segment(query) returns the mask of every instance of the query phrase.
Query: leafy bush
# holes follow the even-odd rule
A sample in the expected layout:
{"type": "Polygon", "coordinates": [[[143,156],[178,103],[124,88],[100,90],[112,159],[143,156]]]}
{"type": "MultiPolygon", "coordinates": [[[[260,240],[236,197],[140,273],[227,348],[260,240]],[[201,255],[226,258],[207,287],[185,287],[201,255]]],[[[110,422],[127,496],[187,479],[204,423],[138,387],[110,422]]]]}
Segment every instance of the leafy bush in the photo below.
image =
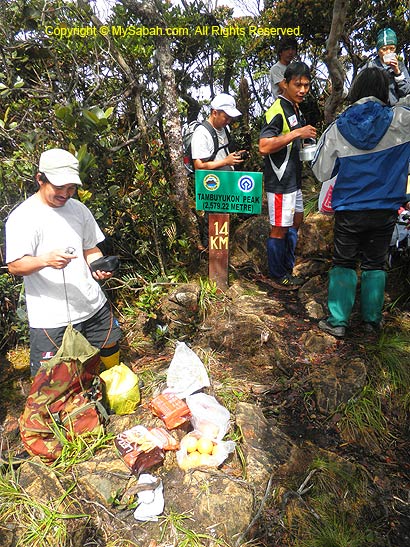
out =
{"type": "Polygon", "coordinates": [[[24,344],[28,342],[28,327],[26,322],[24,306],[23,289],[21,281],[17,282],[13,277],[8,274],[0,274],[0,353],[15,345],[19,342],[24,344]]]}

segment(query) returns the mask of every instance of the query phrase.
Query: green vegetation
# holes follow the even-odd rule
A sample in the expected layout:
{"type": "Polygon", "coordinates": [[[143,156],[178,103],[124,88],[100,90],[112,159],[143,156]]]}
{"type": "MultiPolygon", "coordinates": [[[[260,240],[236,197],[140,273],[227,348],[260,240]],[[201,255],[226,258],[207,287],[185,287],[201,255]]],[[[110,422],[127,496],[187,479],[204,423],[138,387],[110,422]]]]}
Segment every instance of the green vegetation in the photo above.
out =
{"type": "Polygon", "coordinates": [[[161,518],[161,536],[160,541],[162,541],[166,538],[170,538],[178,547],[203,547],[204,541],[206,542],[211,541],[213,545],[223,547],[228,545],[225,541],[213,537],[212,535],[203,533],[197,533],[191,530],[186,522],[192,519],[189,515],[177,513],[171,510],[168,514],[161,518]]]}
{"type": "Polygon", "coordinates": [[[78,519],[89,519],[88,515],[80,513],[69,513],[71,504],[68,500],[72,487],[57,499],[45,502],[35,501],[19,484],[18,475],[11,465],[7,473],[0,472],[0,520],[4,523],[8,522],[16,525],[20,533],[17,547],[48,547],[52,545],[66,545],[68,534],[67,526],[72,521],[78,519]]]}
{"type": "Polygon", "coordinates": [[[399,423],[389,422],[387,416],[396,416],[407,421],[409,413],[410,372],[408,365],[410,354],[410,342],[409,325],[402,318],[387,327],[374,344],[368,344],[366,348],[369,374],[367,383],[359,394],[338,410],[342,416],[338,424],[346,439],[371,448],[378,452],[394,441],[395,437],[395,429],[399,423]]]}
{"type": "Polygon", "coordinates": [[[316,457],[308,468],[308,475],[297,489],[284,491],[280,495],[276,494],[275,499],[276,504],[280,503],[284,514],[284,521],[292,545],[299,547],[369,547],[377,544],[370,525],[366,523],[361,514],[367,504],[371,504],[372,500],[369,494],[369,480],[366,473],[352,464],[341,459],[330,459],[326,457],[316,457]]]}
{"type": "Polygon", "coordinates": [[[61,472],[69,470],[75,465],[88,460],[98,451],[105,448],[111,447],[114,435],[110,434],[106,434],[102,427],[97,435],[87,434],[89,435],[79,435],[75,434],[67,435],[67,431],[55,424],[53,429],[62,446],[62,452],[52,465],[53,468],[61,472]]]}
{"type": "Polygon", "coordinates": [[[198,300],[198,304],[201,315],[203,319],[206,317],[211,307],[217,302],[223,302],[224,296],[222,292],[218,288],[216,282],[212,281],[207,278],[201,278],[199,279],[200,289],[198,300]]]}

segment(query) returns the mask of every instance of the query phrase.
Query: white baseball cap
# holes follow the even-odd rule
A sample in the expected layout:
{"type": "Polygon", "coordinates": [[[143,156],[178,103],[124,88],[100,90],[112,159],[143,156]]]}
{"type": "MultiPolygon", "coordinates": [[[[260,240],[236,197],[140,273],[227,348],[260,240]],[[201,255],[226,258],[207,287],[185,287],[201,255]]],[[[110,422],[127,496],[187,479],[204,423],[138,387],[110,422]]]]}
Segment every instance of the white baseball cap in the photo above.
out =
{"type": "Polygon", "coordinates": [[[215,110],[221,110],[225,112],[229,116],[233,118],[243,114],[236,108],[236,103],[234,98],[228,94],[224,93],[221,93],[214,98],[211,103],[211,108],[215,110]]]}
{"type": "Polygon", "coordinates": [[[79,176],[79,162],[76,157],[66,150],[54,148],[56,149],[49,149],[41,154],[39,162],[39,172],[44,173],[50,183],[56,186],[63,186],[69,184],[83,185],[79,176]]]}

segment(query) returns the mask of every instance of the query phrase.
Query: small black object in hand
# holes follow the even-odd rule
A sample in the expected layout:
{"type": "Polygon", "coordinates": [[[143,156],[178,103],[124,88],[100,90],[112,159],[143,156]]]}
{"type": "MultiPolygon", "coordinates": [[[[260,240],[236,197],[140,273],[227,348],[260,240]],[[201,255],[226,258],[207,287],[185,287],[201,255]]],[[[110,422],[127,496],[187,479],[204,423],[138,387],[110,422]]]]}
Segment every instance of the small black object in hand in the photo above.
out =
{"type": "Polygon", "coordinates": [[[119,260],[117,256],[105,256],[93,261],[90,265],[90,269],[94,272],[98,270],[102,271],[111,272],[115,271],[119,266],[119,260]]]}

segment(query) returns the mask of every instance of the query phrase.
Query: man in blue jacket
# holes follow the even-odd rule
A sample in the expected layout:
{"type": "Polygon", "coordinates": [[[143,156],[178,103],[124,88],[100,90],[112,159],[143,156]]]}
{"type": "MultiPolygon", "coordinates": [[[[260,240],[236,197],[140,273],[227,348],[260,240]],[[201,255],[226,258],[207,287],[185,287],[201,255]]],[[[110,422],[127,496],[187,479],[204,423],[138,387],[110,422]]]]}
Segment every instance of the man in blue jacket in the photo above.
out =
{"type": "Polygon", "coordinates": [[[321,329],[337,337],[344,337],[355,299],[357,281],[356,266],[361,261],[361,313],[366,333],[381,329],[386,276],[385,267],[388,248],[399,209],[406,201],[406,186],[410,156],[410,105],[388,106],[389,94],[389,79],[385,71],[373,67],[362,70],[353,83],[348,97],[352,103],[325,132],[319,141],[316,155],[312,164],[313,172],[321,182],[337,176],[332,195],[332,206],[335,212],[333,266],[329,273],[328,305],[330,316],[318,323],[321,329]]]}

